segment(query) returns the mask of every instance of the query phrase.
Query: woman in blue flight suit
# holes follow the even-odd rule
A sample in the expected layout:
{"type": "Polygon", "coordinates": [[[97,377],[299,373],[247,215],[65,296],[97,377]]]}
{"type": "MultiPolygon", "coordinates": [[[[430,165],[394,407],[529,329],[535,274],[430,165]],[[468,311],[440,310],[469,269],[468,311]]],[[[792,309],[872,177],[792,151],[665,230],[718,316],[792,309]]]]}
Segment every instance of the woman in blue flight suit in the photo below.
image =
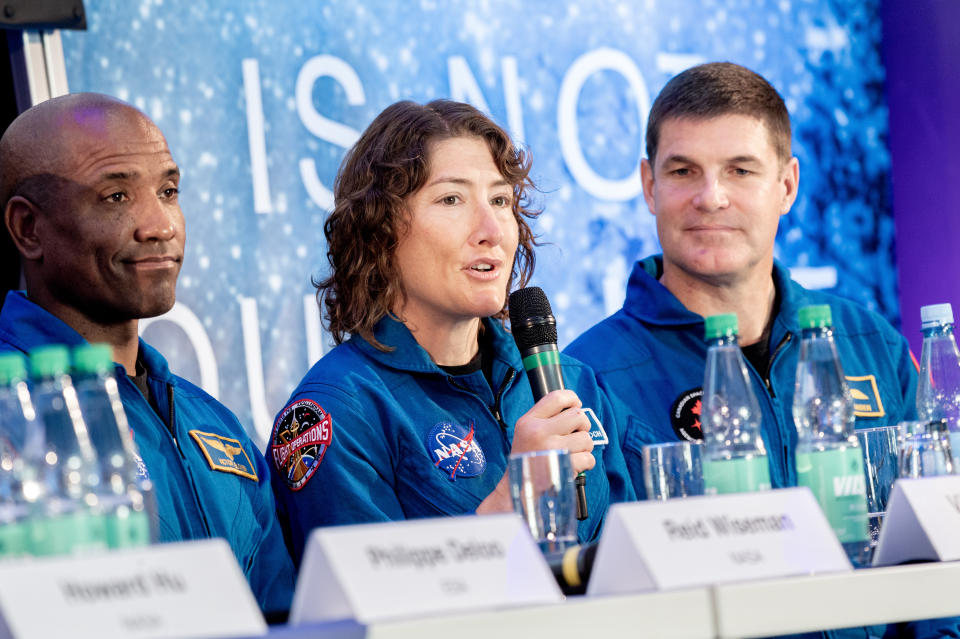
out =
{"type": "Polygon", "coordinates": [[[424,105],[401,101],[380,113],[346,157],[335,182],[335,207],[325,224],[330,273],[316,284],[330,331],[338,345],[312,367],[277,417],[267,451],[280,517],[298,563],[309,531],[317,526],[512,510],[506,468],[510,453],[564,448],[570,451],[575,471],[588,471],[587,492],[590,516],[578,526],[581,541],[597,538],[608,503],[635,498],[620,448],[620,436],[607,401],[589,368],[567,357],[561,358],[567,390],[553,391],[535,404],[514,341],[503,326],[508,290],[525,285],[532,273],[534,238],[527,221],[537,214],[529,209],[529,159],[493,121],[469,105],[441,100],[424,105]],[[584,407],[592,408],[606,427],[609,445],[594,447],[584,407]]]}

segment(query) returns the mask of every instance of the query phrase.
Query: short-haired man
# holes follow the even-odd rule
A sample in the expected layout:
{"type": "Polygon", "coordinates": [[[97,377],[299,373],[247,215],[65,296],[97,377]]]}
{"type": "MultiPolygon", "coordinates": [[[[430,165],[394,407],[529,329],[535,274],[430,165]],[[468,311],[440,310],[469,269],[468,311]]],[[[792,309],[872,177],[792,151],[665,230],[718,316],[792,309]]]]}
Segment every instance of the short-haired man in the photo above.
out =
{"type": "Polygon", "coordinates": [[[134,438],[155,489],[160,542],[219,537],[227,539],[262,609],[271,616],[289,608],[293,585],[293,569],[276,516],[267,465],[235,417],[226,407],[187,381],[171,374],[162,355],[138,338],[138,319],[161,314],[172,307],[184,248],[184,220],[178,199],[179,172],[161,132],[147,116],[124,102],[100,94],[75,94],[52,99],[28,109],[12,123],[0,140],[0,199],[6,228],[19,252],[26,292],[10,291],[0,312],[0,350],[28,352],[46,344],[108,343],[113,349],[117,380],[134,438]],[[229,445],[243,449],[227,463],[217,449],[229,445]]]}
{"type": "Polygon", "coordinates": [[[796,432],[791,413],[794,380],[800,340],[797,310],[807,304],[830,304],[833,313],[835,336],[847,379],[856,392],[857,427],[892,424],[912,415],[917,376],[905,340],[881,317],[837,296],[803,289],[773,257],[778,222],[796,200],[799,175],[797,158],[791,157],[790,120],[782,98],[764,78],[743,67],[728,63],[712,63],[690,68],[669,81],[651,108],[646,134],[647,156],[641,166],[645,200],[654,216],[663,253],[637,262],[631,275],[623,308],[579,337],[566,351],[593,367],[626,425],[625,454],[638,495],[645,496],[639,452],[644,444],[682,439],[700,440],[699,409],[705,365],[704,317],[719,313],[737,313],[742,349],[750,365],[750,375],[761,406],[763,438],[768,454],[773,486],[796,485],[794,454],[796,432]]]}
{"type": "MultiPolygon", "coordinates": [[[[630,277],[624,307],[584,333],[565,350],[592,367],[607,391],[625,435],[623,450],[638,496],[646,496],[640,451],[645,444],[685,439],[701,440],[699,416],[705,365],[704,317],[719,313],[737,313],[741,344],[762,413],[762,432],[774,487],[797,485],[794,455],[797,437],[791,411],[801,331],[796,310],[808,304],[830,304],[835,326],[834,334],[844,370],[854,395],[857,428],[893,424],[915,415],[914,396],[918,376],[905,339],[882,317],[834,295],[803,289],[772,256],[779,218],[789,211],[796,198],[799,178],[798,160],[791,156],[791,131],[788,112],[779,94],[763,77],[739,65],[713,62],[688,69],[669,81],[653,103],[646,131],[647,158],[641,164],[644,196],[655,221],[663,253],[637,262],[630,277]]],[[[890,626],[884,636],[956,636],[957,618],[890,626]]],[[[867,637],[863,628],[836,633],[845,636],[867,637]]]]}

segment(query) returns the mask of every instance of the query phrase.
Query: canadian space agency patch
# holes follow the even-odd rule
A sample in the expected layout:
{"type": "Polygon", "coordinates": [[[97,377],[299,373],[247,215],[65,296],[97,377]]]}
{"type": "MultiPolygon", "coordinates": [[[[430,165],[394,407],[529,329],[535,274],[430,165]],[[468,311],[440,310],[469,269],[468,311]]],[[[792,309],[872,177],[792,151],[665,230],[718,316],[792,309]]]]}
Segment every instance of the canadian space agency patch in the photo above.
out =
{"type": "Polygon", "coordinates": [[[681,440],[692,441],[702,441],[703,437],[701,425],[701,412],[703,393],[703,388],[694,388],[680,394],[672,404],[670,418],[673,429],[681,440]]]}
{"type": "Polygon", "coordinates": [[[453,481],[458,477],[473,477],[481,475],[485,471],[486,463],[484,453],[475,439],[475,431],[472,421],[468,427],[446,422],[442,422],[435,425],[427,437],[427,446],[435,466],[441,470],[453,481]]]}
{"type": "Polygon", "coordinates": [[[318,404],[307,398],[292,403],[283,410],[276,420],[271,439],[270,452],[273,463],[284,478],[289,488],[294,491],[300,490],[314,474],[320,463],[332,440],[332,418],[318,404]]]}

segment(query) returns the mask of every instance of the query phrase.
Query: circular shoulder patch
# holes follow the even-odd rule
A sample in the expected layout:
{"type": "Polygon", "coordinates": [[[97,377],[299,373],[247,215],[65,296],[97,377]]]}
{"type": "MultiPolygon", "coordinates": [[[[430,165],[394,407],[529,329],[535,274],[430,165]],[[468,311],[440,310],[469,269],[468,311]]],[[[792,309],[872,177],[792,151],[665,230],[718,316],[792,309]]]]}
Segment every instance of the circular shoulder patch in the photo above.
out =
{"type": "Polygon", "coordinates": [[[294,491],[300,490],[315,472],[332,440],[332,418],[314,401],[307,399],[301,399],[290,404],[281,412],[276,421],[271,438],[270,450],[272,462],[283,477],[289,488],[294,491]]]}
{"type": "Polygon", "coordinates": [[[457,477],[472,477],[481,475],[486,467],[486,463],[484,453],[475,439],[475,433],[472,421],[469,428],[457,424],[442,422],[435,425],[428,435],[426,444],[435,466],[444,472],[450,479],[455,481],[457,477]]]}
{"type": "Polygon", "coordinates": [[[688,390],[680,394],[672,404],[670,415],[671,424],[675,432],[681,439],[689,441],[702,441],[701,414],[703,391],[702,387],[688,390]]]}

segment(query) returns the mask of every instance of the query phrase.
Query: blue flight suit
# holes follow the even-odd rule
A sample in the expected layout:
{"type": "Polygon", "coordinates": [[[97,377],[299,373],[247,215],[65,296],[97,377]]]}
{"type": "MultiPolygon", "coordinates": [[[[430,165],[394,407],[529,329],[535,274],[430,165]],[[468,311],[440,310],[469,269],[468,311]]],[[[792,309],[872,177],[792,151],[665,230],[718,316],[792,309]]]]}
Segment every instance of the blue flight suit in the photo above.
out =
{"type": "MultiPolygon", "coordinates": [[[[567,347],[564,351],[591,366],[613,405],[617,421],[624,430],[624,453],[638,497],[645,498],[641,457],[642,445],[699,436],[698,426],[689,424],[699,411],[696,404],[703,386],[706,351],[703,317],[688,310],[657,280],[663,268],[660,255],[637,262],[629,280],[624,307],[588,330],[567,347]]],[[[771,325],[769,369],[757,372],[748,362],[748,369],[762,413],[762,435],[768,456],[773,487],[796,486],[795,451],[797,436],[792,415],[795,376],[801,337],[796,311],[809,304],[830,304],[834,326],[834,337],[843,369],[855,401],[856,425],[860,428],[894,424],[915,417],[916,370],[906,341],[884,318],[849,301],[827,293],[807,290],[791,280],[787,269],[775,263],[773,276],[781,304],[771,325]]]]}
{"type": "MultiPolygon", "coordinates": [[[[384,353],[357,335],[333,349],[311,368],[276,419],[267,452],[281,519],[298,562],[311,529],[317,526],[374,522],[472,513],[493,490],[505,473],[516,421],[535,404],[514,340],[497,321],[483,320],[495,353],[492,368],[493,390],[481,371],[454,377],[436,366],[403,323],[384,317],[375,328],[376,340],[394,349],[384,353]]],[[[592,407],[605,427],[610,444],[593,448],[597,466],[585,475],[590,518],[579,523],[578,535],[584,542],[598,537],[608,503],[634,499],[620,447],[620,432],[589,368],[561,355],[566,387],[576,391],[584,407],[592,407]]]]}
{"type": "MultiPolygon", "coordinates": [[[[699,394],[703,387],[706,357],[703,317],[686,309],[680,301],[658,281],[662,271],[662,256],[652,256],[636,263],[630,277],[624,307],[577,337],[564,351],[592,367],[614,408],[616,421],[625,429],[623,451],[637,495],[645,499],[641,453],[644,444],[679,440],[698,435],[699,394]]],[[[805,289],[790,279],[789,270],[775,262],[772,276],[779,296],[779,308],[771,326],[769,363],[766,372],[747,366],[762,413],[762,431],[773,487],[796,486],[795,451],[797,436],[791,412],[801,332],[796,313],[803,305],[830,304],[834,326],[834,337],[843,369],[855,401],[856,427],[863,428],[893,424],[915,418],[916,368],[905,339],[882,317],[838,296],[805,289]]],[[[956,617],[871,628],[855,628],[802,635],[808,637],[866,638],[874,635],[888,637],[960,637],[956,617]]]]}
{"type": "MultiPolygon", "coordinates": [[[[141,339],[139,356],[148,370],[148,384],[156,400],[159,416],[119,364],[115,373],[126,415],[137,447],[153,485],[157,506],[159,542],[168,542],[219,537],[227,540],[263,612],[282,615],[291,605],[295,572],[276,517],[274,498],[269,483],[267,464],[234,415],[223,405],[196,386],[170,372],[164,358],[141,339]],[[243,450],[227,459],[217,453],[219,447],[240,446],[243,450]],[[173,437],[166,424],[173,424],[173,437]]],[[[71,347],[86,343],[78,333],[55,316],[28,300],[22,292],[10,291],[0,312],[0,351],[17,350],[26,353],[43,345],[62,344],[71,347]]]]}

